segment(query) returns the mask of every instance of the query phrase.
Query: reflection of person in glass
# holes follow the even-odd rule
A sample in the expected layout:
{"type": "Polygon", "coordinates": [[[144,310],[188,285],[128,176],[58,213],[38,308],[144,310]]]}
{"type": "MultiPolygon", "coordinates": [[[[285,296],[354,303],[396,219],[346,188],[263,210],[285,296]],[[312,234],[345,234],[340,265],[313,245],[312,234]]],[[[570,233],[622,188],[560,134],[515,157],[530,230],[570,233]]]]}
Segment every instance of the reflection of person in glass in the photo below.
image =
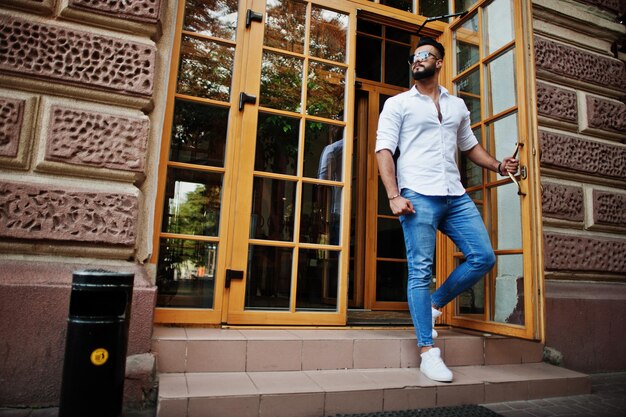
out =
{"type": "MultiPolygon", "coordinates": [[[[342,170],[343,148],[344,143],[343,136],[343,128],[339,126],[330,126],[330,138],[333,142],[325,146],[321,154],[318,171],[318,178],[326,180],[337,181],[342,181],[342,170]]],[[[342,188],[338,186],[331,186],[330,199],[326,208],[322,205],[323,212],[328,213],[328,220],[330,228],[329,233],[329,243],[334,245],[339,244],[340,223],[341,215],[341,194],[342,188]]],[[[327,187],[322,188],[327,190],[327,187]]]]}
{"type": "Polygon", "coordinates": [[[469,112],[463,100],[450,94],[437,82],[445,51],[441,44],[430,38],[421,38],[415,52],[409,59],[415,83],[414,87],[387,100],[380,116],[377,134],[376,152],[381,178],[386,190],[392,212],[400,216],[407,254],[408,274],[408,302],[416,333],[422,359],[420,369],[426,376],[434,380],[448,382],[453,380],[452,373],[441,360],[439,348],[433,347],[434,321],[441,314],[440,309],[464,291],[470,288],[493,267],[496,258],[481,216],[474,204],[463,188],[456,160],[457,147],[466,157],[479,166],[502,175],[517,172],[519,162],[511,156],[500,162],[488,154],[478,142],[471,130],[469,112]],[[431,296],[429,289],[431,280],[437,229],[451,238],[464,254],[466,261],[459,265],[431,296]],[[401,151],[395,167],[393,156],[397,148],[401,151]]]}

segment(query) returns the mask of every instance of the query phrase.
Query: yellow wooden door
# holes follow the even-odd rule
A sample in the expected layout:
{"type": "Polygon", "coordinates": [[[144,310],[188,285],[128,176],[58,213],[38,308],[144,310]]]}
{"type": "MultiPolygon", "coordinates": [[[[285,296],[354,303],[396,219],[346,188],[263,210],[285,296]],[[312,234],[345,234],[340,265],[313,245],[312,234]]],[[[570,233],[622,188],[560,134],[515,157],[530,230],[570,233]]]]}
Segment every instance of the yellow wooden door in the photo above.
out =
{"type": "MultiPolygon", "coordinates": [[[[532,87],[527,81],[532,72],[528,65],[532,58],[527,51],[530,15],[526,4],[520,0],[477,1],[466,17],[451,26],[449,34],[452,50],[449,60],[452,90],[465,100],[471,115],[472,127],[476,136],[488,152],[500,160],[507,156],[517,155],[520,161],[520,173],[515,177],[502,177],[475,165],[460,154],[461,175],[467,191],[483,215],[497,258],[496,266],[475,286],[457,298],[447,313],[447,323],[478,330],[533,339],[541,339],[541,319],[542,297],[540,291],[542,273],[540,219],[540,197],[537,171],[538,161],[531,108],[532,87]]],[[[450,240],[438,246],[446,258],[439,264],[438,275],[443,280],[456,265],[465,260],[450,240]]]]}
{"type": "Polygon", "coordinates": [[[247,26],[242,61],[244,72],[236,89],[240,97],[241,126],[237,146],[237,179],[234,185],[231,247],[228,254],[225,273],[228,298],[227,322],[231,324],[344,324],[346,320],[347,286],[349,254],[349,213],[351,146],[352,125],[345,122],[352,114],[353,77],[355,9],[329,1],[252,0],[248,15],[254,17],[247,26]]]}

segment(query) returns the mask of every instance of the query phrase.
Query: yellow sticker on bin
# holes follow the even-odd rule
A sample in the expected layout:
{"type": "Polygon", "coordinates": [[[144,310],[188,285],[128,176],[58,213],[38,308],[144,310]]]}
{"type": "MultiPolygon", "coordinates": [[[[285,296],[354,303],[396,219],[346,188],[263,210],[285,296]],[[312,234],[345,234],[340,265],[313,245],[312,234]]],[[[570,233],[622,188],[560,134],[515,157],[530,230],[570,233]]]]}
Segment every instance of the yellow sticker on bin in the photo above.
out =
{"type": "Polygon", "coordinates": [[[107,362],[109,355],[108,351],[106,349],[102,348],[96,348],[91,354],[91,361],[94,365],[98,366],[102,365],[107,362]]]}

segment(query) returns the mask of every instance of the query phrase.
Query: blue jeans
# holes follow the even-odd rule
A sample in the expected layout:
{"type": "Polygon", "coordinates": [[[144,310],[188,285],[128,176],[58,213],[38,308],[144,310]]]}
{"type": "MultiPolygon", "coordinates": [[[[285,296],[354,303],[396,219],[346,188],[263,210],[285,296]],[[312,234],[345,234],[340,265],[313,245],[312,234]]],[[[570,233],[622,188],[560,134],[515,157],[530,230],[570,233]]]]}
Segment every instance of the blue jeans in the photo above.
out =
{"type": "Polygon", "coordinates": [[[464,291],[470,288],[494,266],[496,259],[483,221],[475,205],[467,194],[460,196],[428,196],[417,193],[409,189],[403,189],[401,195],[412,202],[416,213],[400,216],[406,246],[408,269],[408,286],[407,290],[408,302],[418,341],[418,346],[432,346],[432,316],[431,305],[441,308],[464,291]],[[438,229],[451,238],[463,253],[466,260],[458,266],[454,270],[440,287],[431,296],[429,288],[432,276],[436,237],[436,233],[438,229]]]}

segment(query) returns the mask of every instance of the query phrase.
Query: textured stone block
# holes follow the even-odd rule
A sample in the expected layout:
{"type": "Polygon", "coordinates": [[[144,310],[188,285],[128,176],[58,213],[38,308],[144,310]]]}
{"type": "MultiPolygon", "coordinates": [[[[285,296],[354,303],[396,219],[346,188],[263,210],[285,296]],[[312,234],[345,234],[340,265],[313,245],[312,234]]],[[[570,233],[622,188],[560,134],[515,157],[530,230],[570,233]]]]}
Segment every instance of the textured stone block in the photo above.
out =
{"type": "Polygon", "coordinates": [[[593,238],[571,235],[551,233],[544,233],[545,269],[551,271],[596,272],[622,274],[626,273],[626,240],[599,238],[593,238]]]}
{"type": "Polygon", "coordinates": [[[25,104],[25,100],[5,98],[0,97],[0,156],[4,156],[13,157],[17,156],[25,104]]]}
{"type": "Polygon", "coordinates": [[[57,187],[47,187],[43,185],[0,182],[0,237],[23,239],[40,239],[103,243],[129,246],[135,244],[138,209],[137,197],[127,194],[87,192],[75,190],[63,190],[57,187]]]}
{"type": "Polygon", "coordinates": [[[623,180],[626,179],[626,147],[601,143],[561,134],[544,131],[539,131],[539,136],[541,147],[541,155],[540,159],[541,165],[567,169],[585,174],[591,174],[623,180]]]}
{"type": "Polygon", "coordinates": [[[626,194],[618,194],[605,191],[594,190],[592,195],[593,197],[593,220],[594,224],[609,225],[626,227],[626,194]]]}
{"type": "Polygon", "coordinates": [[[545,217],[549,217],[573,221],[582,221],[584,213],[583,192],[581,187],[570,186],[548,183],[542,183],[543,192],[542,195],[542,212],[545,217]]]}
{"type": "Polygon", "coordinates": [[[158,17],[161,0],[132,0],[122,1],[100,0],[68,0],[69,7],[94,13],[112,16],[120,18],[152,23],[156,23],[158,17]]]}
{"type": "Polygon", "coordinates": [[[626,68],[623,62],[617,59],[587,52],[581,49],[555,42],[535,35],[534,40],[535,57],[537,68],[543,70],[566,77],[618,90],[626,90],[626,68]]]}
{"type": "Polygon", "coordinates": [[[2,0],[1,4],[4,6],[11,6],[28,11],[42,14],[47,13],[51,13],[53,9],[55,0],[2,0]]]}
{"type": "Polygon", "coordinates": [[[126,117],[59,105],[55,105],[50,107],[49,124],[47,131],[45,160],[63,162],[71,164],[139,172],[144,170],[146,146],[149,128],[149,121],[147,117],[126,117]]]}
{"type": "Polygon", "coordinates": [[[103,36],[52,25],[34,22],[13,16],[0,15],[0,72],[22,77],[27,76],[44,79],[54,82],[62,82],[126,94],[148,96],[152,94],[156,50],[154,46],[123,39],[103,36]]]}
{"type": "Polygon", "coordinates": [[[603,99],[598,97],[587,95],[585,99],[587,111],[587,117],[586,126],[583,126],[583,130],[587,127],[616,132],[620,133],[624,135],[624,140],[626,140],[626,104],[621,102],[603,99]]]}
{"type": "Polygon", "coordinates": [[[562,88],[539,82],[537,84],[537,96],[538,114],[551,118],[561,120],[568,122],[577,123],[578,116],[577,103],[577,96],[575,91],[562,88]]]}

